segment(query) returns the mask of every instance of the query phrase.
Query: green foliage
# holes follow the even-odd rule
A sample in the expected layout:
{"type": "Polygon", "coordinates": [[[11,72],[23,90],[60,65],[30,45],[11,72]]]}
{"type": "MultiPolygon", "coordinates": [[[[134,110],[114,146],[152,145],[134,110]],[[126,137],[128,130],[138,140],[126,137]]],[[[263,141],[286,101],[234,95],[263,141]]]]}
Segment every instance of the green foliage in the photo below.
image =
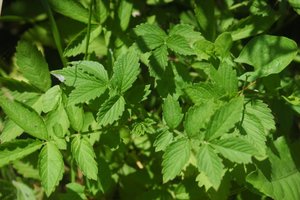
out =
{"type": "Polygon", "coordinates": [[[296,28],[300,18],[298,1],[269,1],[265,0],[235,1],[194,0],[186,1],[162,0],[133,1],[129,0],[44,0],[33,4],[26,0],[16,0],[4,5],[0,20],[1,28],[0,68],[0,199],[60,199],[202,199],[223,200],[230,199],[273,199],[296,200],[300,199],[299,187],[300,183],[298,154],[299,148],[300,83],[298,46],[300,39],[296,28]]]}

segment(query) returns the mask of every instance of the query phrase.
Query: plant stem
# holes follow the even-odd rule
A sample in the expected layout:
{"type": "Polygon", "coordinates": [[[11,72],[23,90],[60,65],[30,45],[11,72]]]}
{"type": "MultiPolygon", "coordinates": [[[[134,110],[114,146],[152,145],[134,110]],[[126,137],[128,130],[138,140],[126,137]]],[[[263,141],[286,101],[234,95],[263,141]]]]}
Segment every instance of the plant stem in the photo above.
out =
{"type": "Polygon", "coordinates": [[[85,51],[84,60],[88,60],[88,56],[89,44],[90,38],[91,26],[92,12],[94,0],[91,0],[89,10],[89,17],[87,27],[87,33],[86,46],[85,51]]]}
{"type": "Polygon", "coordinates": [[[45,8],[50,21],[50,24],[53,36],[55,43],[56,46],[61,60],[64,67],[68,66],[67,65],[67,61],[65,57],[63,55],[63,50],[62,46],[61,39],[56,23],[52,12],[48,2],[47,0],[42,0],[42,2],[45,8]]]}

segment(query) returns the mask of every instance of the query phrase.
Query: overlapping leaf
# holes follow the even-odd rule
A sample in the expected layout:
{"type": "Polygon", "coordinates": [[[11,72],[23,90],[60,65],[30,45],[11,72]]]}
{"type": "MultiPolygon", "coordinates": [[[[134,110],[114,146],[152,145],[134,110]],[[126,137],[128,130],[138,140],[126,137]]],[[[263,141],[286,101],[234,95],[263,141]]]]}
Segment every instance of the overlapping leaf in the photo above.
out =
{"type": "Polygon", "coordinates": [[[222,159],[215,153],[213,148],[209,145],[207,144],[203,144],[205,145],[202,145],[198,152],[197,157],[197,166],[200,172],[205,174],[205,175],[212,186],[215,190],[218,190],[225,172],[224,166],[222,162],[222,159]]]}
{"type": "Polygon", "coordinates": [[[31,139],[20,139],[12,141],[11,141],[0,145],[0,167],[4,166],[4,165],[8,164],[12,161],[14,161],[22,158],[36,151],[41,148],[42,144],[40,141],[36,141],[31,139]]]}
{"type": "Polygon", "coordinates": [[[173,138],[173,136],[172,132],[171,132],[166,129],[163,130],[162,129],[156,138],[153,144],[154,147],[155,145],[155,151],[164,151],[168,145],[172,142],[173,138]]]}
{"type": "Polygon", "coordinates": [[[85,138],[80,138],[80,136],[76,136],[72,141],[71,148],[73,157],[74,157],[79,167],[87,178],[97,180],[98,168],[97,162],[95,160],[95,153],[92,146],[89,141],[85,138]]]}
{"type": "Polygon", "coordinates": [[[163,170],[162,168],[163,178],[163,182],[166,182],[175,178],[181,171],[190,158],[191,148],[189,141],[187,138],[181,138],[174,142],[166,148],[166,150],[163,156],[163,160],[162,164],[163,170]]]}

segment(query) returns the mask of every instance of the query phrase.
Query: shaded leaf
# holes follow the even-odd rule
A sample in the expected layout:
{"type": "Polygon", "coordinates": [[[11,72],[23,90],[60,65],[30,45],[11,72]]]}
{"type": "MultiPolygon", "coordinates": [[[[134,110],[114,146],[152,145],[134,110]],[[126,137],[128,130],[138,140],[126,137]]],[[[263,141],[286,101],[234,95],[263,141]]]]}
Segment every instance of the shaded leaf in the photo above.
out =
{"type": "Polygon", "coordinates": [[[97,180],[98,168],[97,162],[95,160],[95,153],[93,148],[89,141],[85,138],[80,138],[80,136],[76,136],[72,141],[71,145],[71,149],[73,157],[74,157],[79,167],[87,178],[97,180]]]}
{"type": "Polygon", "coordinates": [[[181,138],[174,142],[166,148],[166,150],[163,156],[163,160],[162,164],[163,170],[162,168],[163,178],[163,182],[165,183],[175,178],[181,171],[190,158],[191,148],[189,141],[187,138],[181,138]]]}
{"type": "Polygon", "coordinates": [[[8,164],[12,161],[18,160],[36,151],[41,148],[42,144],[40,141],[36,141],[31,139],[20,139],[18,140],[14,140],[0,145],[0,167],[4,166],[4,165],[8,164]]]}

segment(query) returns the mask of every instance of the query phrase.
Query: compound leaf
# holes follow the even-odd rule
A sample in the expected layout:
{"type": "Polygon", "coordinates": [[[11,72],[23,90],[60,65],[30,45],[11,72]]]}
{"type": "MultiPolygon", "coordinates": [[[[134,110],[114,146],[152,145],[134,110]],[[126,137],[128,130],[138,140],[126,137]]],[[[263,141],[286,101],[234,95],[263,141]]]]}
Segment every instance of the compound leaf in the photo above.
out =
{"type": "Polygon", "coordinates": [[[39,155],[39,161],[38,159],[39,167],[39,172],[41,180],[42,185],[45,191],[47,196],[51,196],[50,195],[55,189],[55,188],[59,183],[63,176],[64,170],[64,164],[62,155],[56,145],[50,142],[48,142],[42,149],[39,155]]]}
{"type": "Polygon", "coordinates": [[[181,171],[182,169],[188,161],[190,157],[191,150],[191,146],[189,140],[186,138],[181,138],[174,142],[166,148],[166,150],[163,156],[163,160],[162,164],[163,170],[162,168],[163,178],[163,182],[165,183],[170,180],[174,179],[181,171]]]}
{"type": "Polygon", "coordinates": [[[111,81],[114,87],[118,89],[121,93],[123,93],[130,88],[137,78],[138,75],[140,71],[139,66],[139,58],[136,52],[134,51],[129,51],[129,52],[118,57],[118,58],[114,64],[113,71],[114,72],[111,81]]]}
{"type": "Polygon", "coordinates": [[[72,140],[71,147],[72,154],[76,161],[79,167],[87,178],[97,180],[98,168],[97,162],[95,160],[95,153],[91,144],[86,138],[80,138],[80,136],[77,136],[72,140]]]}
{"type": "Polygon", "coordinates": [[[172,35],[167,38],[166,43],[169,48],[175,52],[182,55],[193,55],[194,53],[194,51],[190,46],[188,42],[183,36],[177,35],[172,35]]]}

